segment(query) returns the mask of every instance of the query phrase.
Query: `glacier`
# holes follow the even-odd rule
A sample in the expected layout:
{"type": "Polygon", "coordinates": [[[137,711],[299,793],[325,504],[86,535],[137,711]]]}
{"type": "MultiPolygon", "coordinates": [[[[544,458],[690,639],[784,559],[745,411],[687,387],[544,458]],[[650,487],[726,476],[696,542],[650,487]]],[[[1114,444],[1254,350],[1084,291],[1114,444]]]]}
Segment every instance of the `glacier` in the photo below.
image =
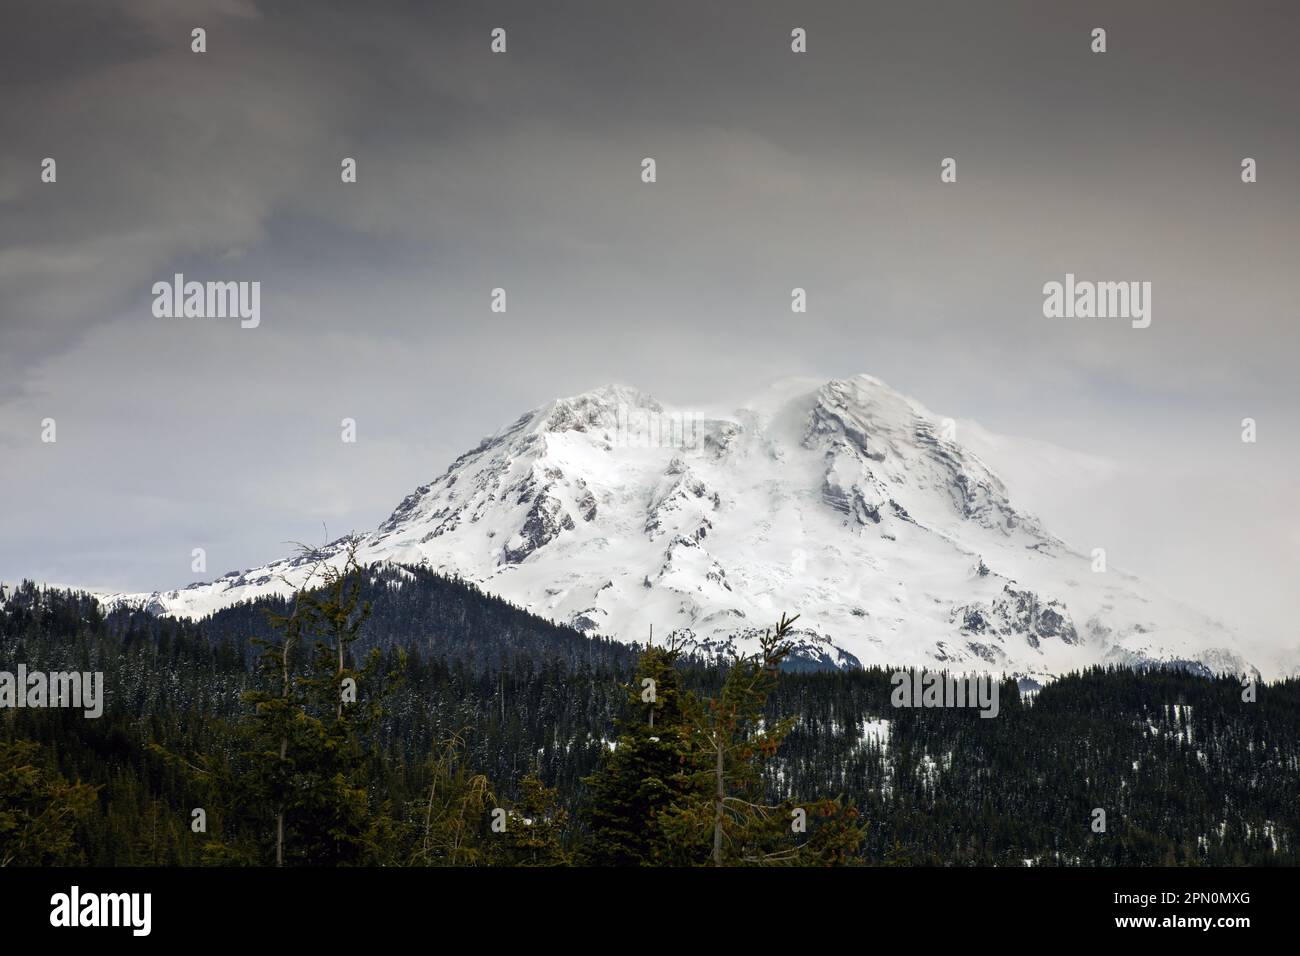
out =
{"type": "Polygon", "coordinates": [[[104,603],[134,602],[156,613],[198,618],[236,602],[293,591],[318,559],[339,565],[353,547],[360,562],[420,565],[465,579],[543,617],[623,641],[668,640],[705,655],[747,650],[780,613],[798,614],[795,660],[808,667],[899,666],[1000,673],[1042,680],[1095,663],[1134,666],[1166,662],[1216,673],[1261,674],[1233,631],[1113,567],[1094,572],[1092,558],[1052,535],[1034,516],[1014,505],[1003,479],[955,434],[954,424],[870,375],[828,381],[784,380],[729,412],[676,408],[629,386],[610,385],[535,408],[455,460],[443,474],[409,494],[377,529],[206,583],[145,594],[108,594],[104,603]]]}

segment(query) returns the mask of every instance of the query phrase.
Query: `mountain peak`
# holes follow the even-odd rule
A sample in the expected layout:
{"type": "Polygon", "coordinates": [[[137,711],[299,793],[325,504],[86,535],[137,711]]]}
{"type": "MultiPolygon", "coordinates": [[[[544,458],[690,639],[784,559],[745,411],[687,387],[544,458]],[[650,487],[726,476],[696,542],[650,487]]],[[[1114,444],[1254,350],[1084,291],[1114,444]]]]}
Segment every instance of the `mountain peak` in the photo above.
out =
{"type": "MultiPolygon", "coordinates": [[[[959,443],[941,418],[873,376],[861,375],[831,380],[787,379],[773,385],[728,417],[687,416],[628,385],[608,385],[542,405],[456,460],[443,475],[409,495],[377,530],[357,539],[362,561],[416,564],[468,579],[544,617],[624,640],[639,640],[650,624],[705,652],[745,647],[782,611],[800,615],[799,656],[824,667],[871,663],[998,671],[1043,677],[1092,663],[1162,660],[1245,663],[1223,647],[1223,631],[1195,612],[1155,595],[1124,574],[1094,574],[1087,558],[1070,549],[1012,503],[1002,479],[959,443]]],[[[199,615],[227,603],[287,588],[302,569],[283,561],[209,584],[148,596],[162,612],[199,615]]]]}
{"type": "Polygon", "coordinates": [[[555,432],[580,431],[616,427],[621,410],[634,409],[661,412],[663,407],[653,397],[630,386],[611,383],[570,397],[557,399],[537,409],[533,419],[537,430],[555,432]]]}

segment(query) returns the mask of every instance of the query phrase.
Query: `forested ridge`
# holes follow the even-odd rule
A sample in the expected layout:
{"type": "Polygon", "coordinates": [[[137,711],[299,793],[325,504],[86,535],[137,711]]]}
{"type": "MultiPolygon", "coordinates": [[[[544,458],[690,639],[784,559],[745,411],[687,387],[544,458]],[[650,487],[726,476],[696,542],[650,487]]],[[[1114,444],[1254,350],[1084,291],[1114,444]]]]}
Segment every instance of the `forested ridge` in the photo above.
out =
{"type": "Polygon", "coordinates": [[[77,709],[0,709],[0,863],[114,865],[490,865],[771,863],[929,865],[1166,865],[1295,864],[1300,858],[1300,681],[1260,684],[1250,702],[1233,674],[1212,680],[1177,670],[1096,669],[1066,676],[1025,698],[1011,680],[1001,686],[999,716],[987,720],[970,708],[896,709],[890,705],[890,670],[799,673],[782,669],[778,643],[753,660],[715,662],[597,639],[534,617],[462,582],[416,568],[385,568],[344,576],[303,601],[271,600],[230,608],[198,623],[155,617],[139,609],[104,610],[89,596],[22,585],[0,608],[0,669],[103,671],[109,695],[102,718],[88,719],[77,709]],[[338,685],[355,681],[357,701],[339,704],[338,685]],[[655,681],[657,700],[645,703],[645,680],[655,681]],[[1092,827],[1098,807],[1106,812],[1104,833],[1092,827]]]}

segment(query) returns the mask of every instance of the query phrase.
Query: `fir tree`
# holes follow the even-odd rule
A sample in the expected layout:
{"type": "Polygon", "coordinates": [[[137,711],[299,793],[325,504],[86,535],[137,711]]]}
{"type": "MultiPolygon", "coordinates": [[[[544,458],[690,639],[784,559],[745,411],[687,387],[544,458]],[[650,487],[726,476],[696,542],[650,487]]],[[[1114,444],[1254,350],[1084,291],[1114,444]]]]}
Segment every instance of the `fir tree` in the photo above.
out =
{"type": "Polygon", "coordinates": [[[642,652],[632,684],[628,689],[624,715],[618,720],[618,737],[603,757],[599,771],[583,780],[587,792],[580,813],[592,836],[580,850],[581,863],[595,866],[644,866],[674,862],[682,853],[662,827],[662,816],[690,787],[682,775],[683,724],[681,679],[677,667],[678,649],[651,645],[642,652]]]}
{"type": "Polygon", "coordinates": [[[520,784],[520,796],[508,813],[506,831],[497,836],[498,846],[493,854],[494,863],[507,866],[563,866],[570,862],[569,854],[563,849],[562,842],[567,815],[558,805],[556,790],[545,786],[535,772],[524,777],[520,784]]]}
{"type": "Polygon", "coordinates": [[[768,699],[776,688],[780,666],[792,648],[787,639],[797,618],[782,616],[775,630],[765,631],[755,655],[734,657],[717,698],[687,697],[684,709],[683,760],[685,768],[681,775],[690,789],[665,813],[665,829],[684,853],[684,862],[704,862],[691,851],[707,833],[710,843],[707,860],[713,865],[826,864],[845,862],[855,854],[863,836],[856,809],[837,801],[821,800],[805,804],[789,799],[776,803],[767,803],[764,770],[796,723],[788,717],[770,721],[765,712],[768,699]],[[809,819],[821,825],[808,836],[809,819]]]}
{"type": "MultiPolygon", "coordinates": [[[[254,709],[243,730],[251,748],[245,753],[250,766],[234,786],[252,806],[268,807],[274,820],[274,864],[342,865],[381,861],[392,851],[394,824],[389,803],[371,799],[371,735],[382,712],[381,700],[394,686],[402,665],[382,679],[382,654],[374,649],[361,669],[353,666],[348,648],[357,640],[370,608],[359,596],[363,575],[350,548],[338,570],[318,561],[297,591],[289,613],[271,615],[281,640],[263,643],[262,670],[270,685],[244,695],[254,709]],[[315,638],[309,659],[299,667],[305,641],[315,638]],[[310,589],[319,574],[320,587],[310,589]]],[[[225,857],[230,848],[213,847],[214,856],[225,857]]]]}

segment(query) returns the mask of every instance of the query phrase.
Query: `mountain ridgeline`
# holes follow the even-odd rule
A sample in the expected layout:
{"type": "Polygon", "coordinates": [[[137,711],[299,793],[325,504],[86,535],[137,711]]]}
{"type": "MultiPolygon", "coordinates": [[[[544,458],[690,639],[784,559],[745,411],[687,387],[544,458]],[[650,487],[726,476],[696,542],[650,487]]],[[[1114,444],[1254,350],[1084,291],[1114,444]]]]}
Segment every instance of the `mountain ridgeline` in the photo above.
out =
{"type": "Polygon", "coordinates": [[[366,720],[316,705],[311,632],[282,659],[303,682],[302,714],[320,738],[291,737],[302,752],[283,848],[274,844],[276,813],[286,814],[284,797],[268,800],[264,736],[275,716],[285,618],[295,612],[288,599],[273,595],[189,621],[119,604],[108,612],[91,596],[25,584],[0,598],[0,670],[101,671],[108,691],[102,718],[88,719],[78,710],[34,707],[0,709],[0,858],[17,864],[174,865],[275,863],[319,865],[342,863],[489,865],[584,863],[708,863],[713,850],[696,829],[704,814],[691,768],[716,712],[694,702],[727,699],[742,671],[770,683],[745,699],[758,718],[729,728],[754,783],[750,803],[782,808],[779,815],[745,823],[750,859],[789,861],[779,823],[790,807],[817,807],[803,851],[809,862],[904,865],[1210,865],[1300,863],[1300,681],[1243,685],[1236,675],[1209,676],[1175,668],[1087,668],[1023,695],[1015,680],[1001,682],[999,715],[987,720],[970,708],[894,708],[889,668],[764,671],[763,666],[610,642],[536,617],[469,584],[422,568],[389,564],[349,576],[358,603],[370,605],[337,673],[357,676],[366,720]],[[639,694],[649,672],[663,695],[653,728],[639,694]],[[651,780],[668,781],[658,810],[640,805],[651,780]],[[471,821],[452,838],[445,829],[455,819],[471,821]],[[205,830],[194,830],[194,809],[204,809],[205,830]],[[435,796],[458,812],[435,813],[435,796]]]}
{"type": "MultiPolygon", "coordinates": [[[[631,387],[610,386],[551,402],[525,414],[452,462],[445,472],[407,495],[377,528],[329,543],[318,552],[337,564],[354,548],[362,562],[419,565],[475,583],[533,613],[585,632],[631,642],[645,640],[648,624],[709,656],[732,649],[748,652],[782,609],[799,615],[790,657],[814,666],[904,665],[1023,675],[1041,680],[1096,664],[1192,663],[1204,670],[1289,674],[1296,661],[1255,660],[1232,630],[1064,542],[1013,499],[1014,475],[1001,476],[973,447],[1019,448],[1013,440],[982,441],[979,426],[958,426],[868,375],[824,383],[785,382],[729,412],[673,408],[631,387]]],[[[240,601],[293,592],[310,566],[301,555],[181,588],[105,598],[143,604],[161,613],[198,618],[240,601]]],[[[1010,467],[1033,472],[1074,467],[1072,453],[1035,444],[1010,467]]]]}

